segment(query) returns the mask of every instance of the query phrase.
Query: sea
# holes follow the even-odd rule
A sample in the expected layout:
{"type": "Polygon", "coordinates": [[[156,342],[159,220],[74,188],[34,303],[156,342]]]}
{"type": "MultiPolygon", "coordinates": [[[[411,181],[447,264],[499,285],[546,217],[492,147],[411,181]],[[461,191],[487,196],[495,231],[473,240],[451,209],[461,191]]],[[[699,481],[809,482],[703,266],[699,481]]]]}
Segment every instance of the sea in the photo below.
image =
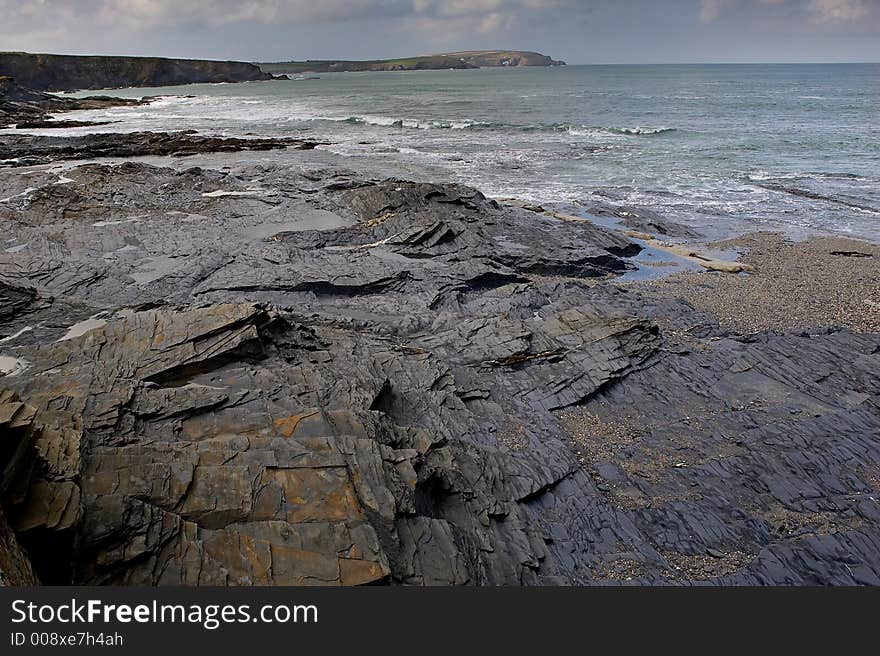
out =
{"type": "MultiPolygon", "coordinates": [[[[235,136],[303,136],[328,143],[318,150],[363,169],[387,164],[411,177],[440,178],[471,185],[491,196],[577,209],[597,204],[648,210],[716,237],[756,230],[779,230],[796,237],[819,233],[880,240],[880,64],[835,65],[626,65],[394,72],[332,73],[279,81],[113,91],[123,96],[165,95],[153,105],[86,112],[76,118],[116,122],[109,125],[66,132],[192,129],[205,133],[235,136]]],[[[283,151],[260,157],[289,158],[283,151]]]]}

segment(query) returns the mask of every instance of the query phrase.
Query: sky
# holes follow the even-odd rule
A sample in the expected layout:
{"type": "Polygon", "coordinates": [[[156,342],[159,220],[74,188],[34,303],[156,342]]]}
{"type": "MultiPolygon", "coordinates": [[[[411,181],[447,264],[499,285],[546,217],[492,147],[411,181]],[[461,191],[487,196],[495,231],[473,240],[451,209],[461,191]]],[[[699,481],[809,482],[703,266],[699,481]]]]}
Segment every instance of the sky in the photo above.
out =
{"type": "Polygon", "coordinates": [[[201,0],[0,0],[0,50],[86,54],[150,55],[255,61],[283,61],[295,59],[357,59],[386,58],[469,49],[532,49],[572,63],[809,62],[880,61],[880,0],[201,0]]]}

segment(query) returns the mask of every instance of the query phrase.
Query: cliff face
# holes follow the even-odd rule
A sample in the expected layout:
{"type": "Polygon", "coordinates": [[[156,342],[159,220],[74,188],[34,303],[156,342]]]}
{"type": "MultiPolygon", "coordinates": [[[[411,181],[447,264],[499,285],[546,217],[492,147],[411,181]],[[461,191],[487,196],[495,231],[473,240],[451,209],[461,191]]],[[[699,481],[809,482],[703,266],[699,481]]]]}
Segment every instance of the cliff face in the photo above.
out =
{"type": "Polygon", "coordinates": [[[46,91],[70,91],[84,89],[116,88],[123,87],[166,86],[195,83],[239,82],[272,79],[271,75],[250,63],[154,58],[57,55],[17,53],[0,53],[0,74],[14,78],[20,84],[31,89],[46,91]]]}

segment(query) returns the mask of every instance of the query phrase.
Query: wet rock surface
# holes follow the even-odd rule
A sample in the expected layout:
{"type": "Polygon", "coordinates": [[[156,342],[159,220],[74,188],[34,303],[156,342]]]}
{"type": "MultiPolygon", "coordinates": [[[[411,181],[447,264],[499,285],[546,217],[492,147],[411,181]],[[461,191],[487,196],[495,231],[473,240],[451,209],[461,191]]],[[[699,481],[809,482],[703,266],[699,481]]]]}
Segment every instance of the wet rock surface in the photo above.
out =
{"type": "Polygon", "coordinates": [[[311,149],[320,144],[314,141],[288,138],[230,138],[199,135],[192,130],[168,133],[138,132],[117,134],[113,133],[75,137],[36,136],[28,135],[0,135],[0,160],[5,160],[2,165],[9,167],[31,166],[62,160],[83,160],[105,158],[125,158],[147,156],[166,156],[183,157],[203,153],[277,150],[286,148],[311,149]]]}
{"type": "Polygon", "coordinates": [[[674,222],[647,208],[616,205],[605,203],[594,203],[584,208],[591,216],[608,218],[618,221],[620,226],[639,232],[662,238],[673,238],[679,240],[690,240],[699,239],[702,235],[690,227],[674,222]]]}
{"type": "Polygon", "coordinates": [[[39,129],[63,129],[100,126],[111,124],[111,121],[89,121],[67,120],[41,119],[21,122],[16,123],[16,129],[28,130],[39,129]]]}
{"type": "MultiPolygon", "coordinates": [[[[82,98],[62,97],[35,90],[21,85],[11,77],[4,76],[0,70],[0,128],[15,124],[21,127],[47,127],[63,127],[64,121],[49,121],[49,113],[91,109],[99,109],[108,107],[141,105],[151,99],[138,100],[98,96],[82,98]]],[[[67,127],[76,127],[69,122],[67,127]]]]}
{"type": "Polygon", "coordinates": [[[31,416],[29,439],[17,443],[15,485],[1,497],[6,518],[44,583],[279,585],[413,584],[767,583],[880,584],[880,383],[880,336],[842,330],[740,337],[684,302],[614,284],[639,248],[624,237],[591,224],[500,205],[467,187],[365,178],[346,171],[253,165],[228,170],[176,169],[130,163],[0,172],[0,387],[31,416]]]}

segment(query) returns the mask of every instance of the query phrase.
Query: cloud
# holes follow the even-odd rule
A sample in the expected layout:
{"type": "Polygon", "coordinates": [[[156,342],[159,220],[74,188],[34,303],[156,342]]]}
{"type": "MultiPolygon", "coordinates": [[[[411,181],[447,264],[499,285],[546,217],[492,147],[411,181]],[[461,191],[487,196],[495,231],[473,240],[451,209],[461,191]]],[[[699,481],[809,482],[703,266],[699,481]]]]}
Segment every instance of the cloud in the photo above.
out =
{"type": "MultiPolygon", "coordinates": [[[[275,24],[305,24],[317,22],[340,22],[366,18],[385,18],[396,19],[419,18],[446,19],[471,18],[488,28],[500,28],[522,13],[565,7],[572,8],[585,4],[574,0],[203,0],[197,1],[179,0],[87,0],[82,5],[92,6],[96,19],[105,24],[156,26],[169,24],[198,23],[213,25],[244,22],[275,24]]],[[[42,4],[62,4],[52,2],[42,4]]]]}
{"type": "MultiPolygon", "coordinates": [[[[608,0],[76,0],[0,0],[0,34],[18,38],[24,32],[48,32],[64,26],[89,31],[116,29],[137,32],[171,26],[213,27],[248,23],[252,24],[297,26],[379,20],[408,26],[415,25],[461,29],[476,33],[501,33],[519,27],[550,21],[576,20],[587,16],[594,7],[604,7],[621,13],[639,4],[640,0],[616,3],[608,0]]],[[[734,11],[747,10],[755,21],[766,15],[783,15],[806,25],[829,27],[865,22],[880,26],[880,0],[690,0],[696,8],[699,21],[703,24],[715,23],[734,11]]]]}
{"type": "Polygon", "coordinates": [[[75,0],[0,0],[0,38],[3,48],[34,49],[34,44],[76,42],[85,46],[120,38],[112,35],[128,34],[133,38],[164,28],[201,30],[240,25],[259,25],[268,28],[303,28],[311,25],[364,24],[373,23],[384,31],[411,29],[435,36],[437,30],[447,31],[447,37],[457,31],[462,38],[471,35],[502,34],[518,27],[541,24],[560,15],[582,13],[593,4],[608,0],[75,0]]]}
{"type": "Polygon", "coordinates": [[[709,23],[713,22],[720,17],[727,5],[731,4],[731,0],[701,0],[699,18],[701,23],[709,23]]]}
{"type": "Polygon", "coordinates": [[[822,24],[851,23],[867,18],[871,13],[871,8],[866,0],[811,0],[808,8],[815,22],[822,24]]]}
{"type": "Polygon", "coordinates": [[[312,26],[355,26],[367,30],[379,30],[389,34],[424,35],[425,47],[441,45],[443,41],[478,39],[493,35],[511,34],[516,29],[531,28],[588,12],[592,5],[609,0],[75,0],[0,0],[0,38],[4,48],[43,49],[72,48],[77,51],[89,50],[103,43],[144,42],[161,32],[216,31],[250,25],[251,34],[261,30],[308,29],[312,26]]]}
{"type": "MultiPolygon", "coordinates": [[[[728,43],[751,48],[755,34],[776,35],[771,52],[783,51],[792,35],[809,38],[821,33],[841,39],[849,35],[880,34],[880,0],[678,0],[660,3],[655,0],[0,0],[0,48],[36,51],[123,54],[143,54],[251,58],[286,56],[325,56],[372,57],[484,47],[544,49],[564,57],[567,52],[589,52],[597,60],[631,59],[642,51],[662,59],[670,56],[670,49],[689,59],[724,48],[728,43]]],[[[877,47],[863,40],[859,58],[873,58],[877,47]]]]}
{"type": "Polygon", "coordinates": [[[729,10],[751,8],[755,17],[762,17],[773,12],[816,26],[834,27],[849,26],[859,23],[861,28],[880,28],[880,0],[699,0],[699,21],[705,24],[716,22],[726,14],[729,10]]]}

